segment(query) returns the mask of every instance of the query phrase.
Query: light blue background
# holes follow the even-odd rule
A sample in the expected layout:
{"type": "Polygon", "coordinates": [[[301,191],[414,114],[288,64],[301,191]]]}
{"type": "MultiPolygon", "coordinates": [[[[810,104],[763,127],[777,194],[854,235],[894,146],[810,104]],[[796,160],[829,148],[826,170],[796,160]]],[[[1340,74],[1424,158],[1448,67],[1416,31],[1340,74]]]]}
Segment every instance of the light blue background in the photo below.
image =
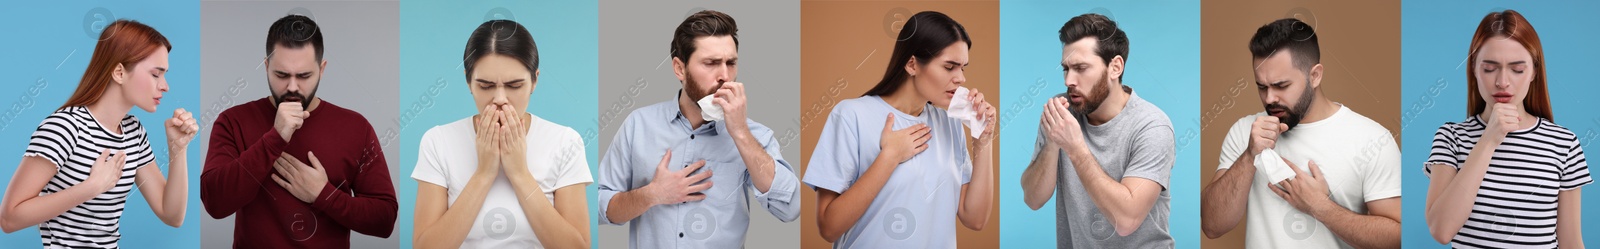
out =
{"type": "MultiPolygon", "coordinates": [[[[1429,180],[1423,171],[1423,163],[1429,154],[1432,139],[1439,126],[1447,122],[1460,122],[1466,119],[1466,60],[1475,28],[1485,15],[1493,11],[1513,9],[1525,16],[1538,32],[1543,46],[1553,115],[1557,123],[1576,133],[1590,157],[1600,149],[1595,140],[1600,134],[1600,113],[1594,110],[1600,103],[1591,99],[1600,89],[1593,78],[1594,59],[1600,56],[1600,49],[1594,46],[1597,36],[1593,25],[1600,22],[1600,16],[1592,12],[1600,8],[1600,3],[1589,1],[1492,2],[1482,1],[1403,1],[1402,6],[1402,155],[1404,196],[1403,243],[1406,248],[1445,248],[1433,240],[1426,225],[1424,209],[1429,180]],[[1441,86],[1436,93],[1428,89],[1441,86]]],[[[1596,196],[1595,185],[1587,185],[1583,205],[1588,216],[1594,216],[1600,207],[1600,196],[1596,196]]],[[[1584,237],[1593,238],[1600,234],[1600,219],[1584,219],[1584,237]]],[[[1596,171],[1591,158],[1591,171],[1596,171]]]]}
{"type": "MultiPolygon", "coordinates": [[[[485,15],[498,6],[508,10],[516,21],[529,29],[539,48],[541,74],[529,104],[528,111],[552,122],[573,128],[581,135],[586,146],[586,158],[592,173],[598,164],[597,120],[598,52],[598,3],[594,1],[503,1],[469,2],[405,0],[400,5],[401,69],[400,100],[401,153],[399,186],[397,190],[400,206],[396,235],[400,238],[400,248],[412,248],[417,181],[409,177],[416,165],[418,148],[422,134],[432,127],[466,118],[477,113],[465,79],[462,57],[467,39],[473,30],[485,21],[485,15]],[[434,93],[430,93],[430,87],[443,86],[434,93]]],[[[596,184],[587,186],[591,234],[597,234],[597,203],[592,199],[596,194],[596,184]]],[[[602,238],[592,237],[591,247],[597,246],[602,238]]]]}
{"type": "Polygon", "coordinates": [[[1134,88],[1136,94],[1164,110],[1174,126],[1177,156],[1169,185],[1171,211],[1169,229],[1179,248],[1198,248],[1199,214],[1199,109],[1199,1],[1157,1],[1146,3],[1079,1],[1002,1],[1001,6],[1001,68],[1000,121],[1002,148],[1000,158],[1000,223],[1002,248],[1037,248],[1056,247],[1055,197],[1038,211],[1029,209],[1023,200],[1020,185],[1021,174],[1032,158],[1041,108],[1047,98],[1066,91],[1060,64],[1063,47],[1058,38],[1058,30],[1070,18],[1087,13],[1109,14],[1129,36],[1130,48],[1123,83],[1134,88]]]}
{"type": "MultiPolygon", "coordinates": [[[[19,1],[10,3],[0,13],[0,23],[5,23],[5,38],[0,40],[0,83],[6,89],[0,92],[0,178],[9,184],[30,138],[44,117],[55,111],[75,90],[94,51],[99,32],[105,25],[114,20],[86,14],[99,6],[109,11],[111,18],[132,19],[151,26],[168,38],[173,47],[169,55],[168,92],[163,95],[163,102],[153,114],[134,107],[129,113],[137,117],[143,124],[163,174],[168,173],[166,139],[162,125],[177,107],[194,112],[200,111],[198,97],[199,1],[168,1],[144,3],[101,1],[19,1]],[[39,83],[41,79],[46,87],[35,95],[26,90],[39,83]],[[93,37],[84,30],[87,25],[93,27],[93,37]]],[[[201,207],[198,198],[202,156],[199,152],[199,135],[191,142],[188,154],[189,198],[184,224],[179,228],[168,227],[156,217],[139,190],[128,194],[120,225],[121,239],[118,245],[124,248],[198,248],[201,207]]],[[[37,248],[42,246],[36,225],[29,228],[0,236],[0,243],[9,248],[37,248]]]]}

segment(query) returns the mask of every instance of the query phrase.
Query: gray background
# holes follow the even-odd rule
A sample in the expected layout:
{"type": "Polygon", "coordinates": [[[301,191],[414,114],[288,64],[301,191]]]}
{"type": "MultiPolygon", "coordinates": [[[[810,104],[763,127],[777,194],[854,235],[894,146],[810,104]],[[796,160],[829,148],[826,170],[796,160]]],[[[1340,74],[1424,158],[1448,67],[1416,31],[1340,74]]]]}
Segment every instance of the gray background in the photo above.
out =
{"type": "MultiPolygon", "coordinates": [[[[205,155],[214,117],[227,108],[268,96],[267,75],[263,64],[266,31],[273,22],[291,12],[312,17],[322,29],[325,47],[324,58],[328,63],[317,94],[323,100],[360,113],[366,117],[380,138],[392,181],[401,180],[397,167],[398,110],[398,19],[399,7],[397,1],[339,1],[317,2],[257,1],[201,1],[201,95],[202,111],[197,112],[202,129],[195,148],[205,155]]],[[[233,240],[234,218],[212,219],[208,216],[201,220],[201,248],[231,248],[233,240]]],[[[351,232],[351,248],[396,248],[399,241],[392,235],[387,239],[351,232]]],[[[403,205],[412,204],[406,200],[398,200],[403,205]]]]}
{"type": "MultiPolygon", "coordinates": [[[[726,13],[734,18],[739,27],[739,82],[745,83],[748,97],[748,117],[772,129],[782,148],[782,156],[798,170],[800,158],[799,145],[799,1],[600,1],[600,61],[599,116],[601,152],[609,148],[612,137],[628,114],[639,107],[671,100],[682,85],[672,73],[669,48],[673,30],[690,14],[701,10],[710,9],[726,13]]],[[[799,248],[799,220],[784,224],[758,205],[752,204],[750,225],[746,239],[746,248],[799,248]]],[[[627,248],[629,235],[627,226],[601,225],[596,238],[601,248],[627,248]]],[[[800,191],[811,191],[802,185],[800,191]]]]}

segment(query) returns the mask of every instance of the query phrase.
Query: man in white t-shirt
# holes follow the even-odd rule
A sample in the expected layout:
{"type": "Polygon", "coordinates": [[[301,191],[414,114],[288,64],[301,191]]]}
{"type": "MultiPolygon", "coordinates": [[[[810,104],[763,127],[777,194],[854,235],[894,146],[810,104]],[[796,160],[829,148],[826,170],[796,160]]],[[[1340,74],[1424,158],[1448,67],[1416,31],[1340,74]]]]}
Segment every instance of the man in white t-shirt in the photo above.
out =
{"type": "Polygon", "coordinates": [[[1326,98],[1320,91],[1322,73],[1316,35],[1310,26],[1293,18],[1285,18],[1260,27],[1250,42],[1255,78],[1265,111],[1244,117],[1233,124],[1224,140],[1216,175],[1202,193],[1202,228],[1208,238],[1217,238],[1231,231],[1243,220],[1247,220],[1246,248],[1396,248],[1400,246],[1401,193],[1399,151],[1390,133],[1378,123],[1326,98]]]}

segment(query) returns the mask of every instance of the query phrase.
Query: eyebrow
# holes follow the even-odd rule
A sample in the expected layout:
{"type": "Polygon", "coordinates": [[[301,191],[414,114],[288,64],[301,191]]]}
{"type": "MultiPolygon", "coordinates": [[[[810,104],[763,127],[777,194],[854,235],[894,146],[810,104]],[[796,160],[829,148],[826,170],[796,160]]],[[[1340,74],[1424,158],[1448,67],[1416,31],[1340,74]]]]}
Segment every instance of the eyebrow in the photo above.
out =
{"type": "Polygon", "coordinates": [[[729,58],[711,57],[703,58],[702,61],[708,61],[706,62],[715,61],[737,61],[739,57],[736,56],[729,58]]]}
{"type": "Polygon", "coordinates": [[[159,72],[163,72],[163,73],[168,71],[168,69],[164,67],[155,67],[154,69],[158,70],[159,72]]]}
{"type": "MultiPolygon", "coordinates": [[[[515,79],[513,80],[508,81],[501,83],[497,83],[500,84],[508,84],[519,83],[524,81],[524,79],[515,79]]],[[[474,79],[474,81],[481,83],[494,84],[498,84],[495,82],[484,79],[474,79]]]]}
{"type": "MultiPolygon", "coordinates": [[[[1514,61],[1509,63],[1504,63],[1508,65],[1527,64],[1527,61],[1514,61]]],[[[1493,60],[1487,60],[1487,59],[1482,62],[1493,64],[1501,64],[1500,62],[1493,60]]]]}
{"type": "Polygon", "coordinates": [[[1288,80],[1282,80],[1278,81],[1267,83],[1264,84],[1259,81],[1256,82],[1258,86],[1259,85],[1266,85],[1277,86],[1288,83],[1288,80]]]}
{"type": "Polygon", "coordinates": [[[945,64],[949,65],[966,66],[970,65],[970,63],[966,64],[964,64],[954,61],[945,61],[945,64]]]}

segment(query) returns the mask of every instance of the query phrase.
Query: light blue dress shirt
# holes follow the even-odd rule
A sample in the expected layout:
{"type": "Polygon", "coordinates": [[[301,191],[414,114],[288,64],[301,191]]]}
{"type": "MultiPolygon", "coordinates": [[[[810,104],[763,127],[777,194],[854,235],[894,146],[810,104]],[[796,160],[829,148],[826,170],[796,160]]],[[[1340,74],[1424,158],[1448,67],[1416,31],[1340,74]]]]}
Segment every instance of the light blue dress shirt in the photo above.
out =
{"type": "Polygon", "coordinates": [[[891,112],[894,117],[893,129],[899,130],[918,124],[928,124],[931,137],[926,143],[929,148],[898,165],[866,211],[852,227],[836,241],[834,248],[956,248],[957,211],[960,201],[961,188],[971,180],[972,163],[968,155],[965,132],[960,121],[947,115],[946,110],[927,104],[921,116],[914,116],[895,109],[876,95],[840,101],[833,109],[811,155],[804,178],[805,184],[843,194],[863,175],[880,153],[880,140],[885,123],[891,112]]]}
{"type": "Polygon", "coordinates": [[[708,122],[693,130],[674,99],[636,109],[626,119],[599,163],[599,223],[613,225],[629,224],[631,248],[742,248],[749,223],[749,201],[746,193],[753,193],[757,203],[784,222],[791,222],[799,216],[799,181],[792,168],[781,156],[779,144],[770,128],[747,118],[751,133],[760,143],[777,167],[768,192],[763,193],[756,189],[733,140],[722,122],[708,122]],[[711,169],[713,186],[704,192],[708,197],[702,201],[654,206],[633,220],[613,221],[605,215],[614,196],[650,184],[662,157],[669,149],[673,152],[667,169],[677,171],[696,161],[706,160],[703,170],[711,169]]]}

